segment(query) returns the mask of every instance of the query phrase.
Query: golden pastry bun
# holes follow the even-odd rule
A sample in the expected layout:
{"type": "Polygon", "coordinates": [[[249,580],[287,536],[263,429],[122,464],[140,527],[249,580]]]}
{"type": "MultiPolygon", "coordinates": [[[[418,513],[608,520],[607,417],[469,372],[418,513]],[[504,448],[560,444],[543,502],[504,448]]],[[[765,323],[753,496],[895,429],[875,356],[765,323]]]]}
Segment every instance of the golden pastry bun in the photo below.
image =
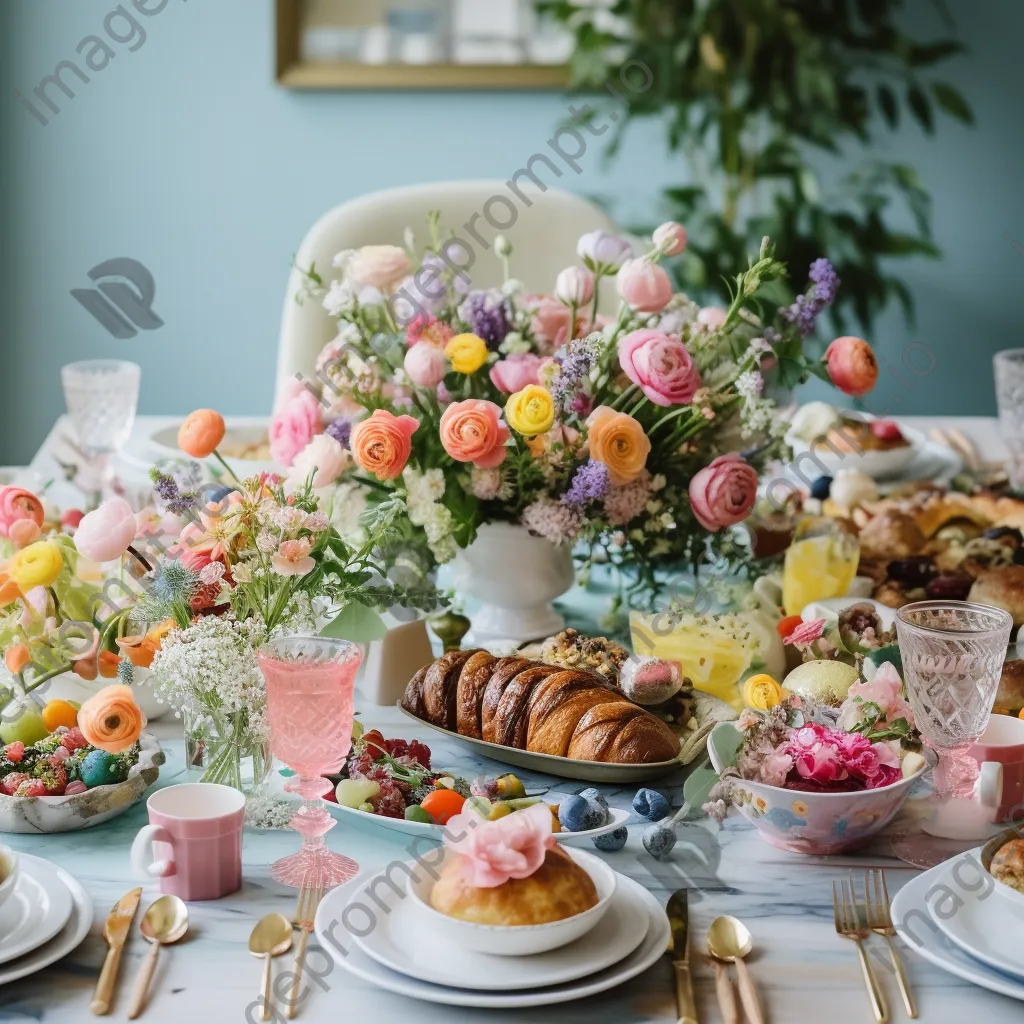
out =
{"type": "Polygon", "coordinates": [[[1003,845],[992,858],[990,873],[997,879],[1015,890],[1024,893],[1024,839],[1014,839],[1003,845]]]}
{"type": "Polygon", "coordinates": [[[475,888],[467,881],[469,874],[464,868],[465,857],[449,854],[430,895],[430,902],[434,909],[448,916],[476,924],[499,926],[534,926],[562,920],[579,914],[596,906],[599,900],[595,885],[588,873],[557,847],[547,851],[544,862],[535,873],[525,879],[510,879],[497,887],[475,888]]]}

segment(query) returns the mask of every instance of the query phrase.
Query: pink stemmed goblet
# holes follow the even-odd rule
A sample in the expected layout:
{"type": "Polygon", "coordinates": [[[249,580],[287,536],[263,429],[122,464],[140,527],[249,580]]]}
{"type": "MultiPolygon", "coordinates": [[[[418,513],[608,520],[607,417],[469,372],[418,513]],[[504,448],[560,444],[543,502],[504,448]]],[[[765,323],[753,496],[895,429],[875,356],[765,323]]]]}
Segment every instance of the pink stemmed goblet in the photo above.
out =
{"type": "Polygon", "coordinates": [[[983,839],[999,802],[999,793],[987,793],[987,782],[999,788],[998,765],[980,766],[969,753],[987,726],[998,687],[1013,621],[1009,613],[1000,608],[971,602],[934,600],[911,603],[897,610],[896,625],[908,702],[925,743],[937,756],[933,777],[934,792],[926,804],[927,817],[920,824],[923,831],[896,833],[892,839],[896,855],[917,866],[930,867],[963,849],[949,844],[983,839]],[[996,771],[982,777],[982,768],[996,771]]]}
{"type": "Polygon", "coordinates": [[[324,775],[339,772],[350,749],[354,709],[355,676],[362,656],[359,647],[346,641],[296,635],[271,641],[258,650],[258,661],[267,686],[267,705],[273,754],[298,774],[285,787],[301,796],[304,802],[289,824],[304,837],[301,850],[272,864],[272,877],[283,884],[300,887],[306,882],[333,887],[354,878],[359,868],[355,860],[329,851],[323,837],[336,823],[321,800],[331,787],[324,775]]]}

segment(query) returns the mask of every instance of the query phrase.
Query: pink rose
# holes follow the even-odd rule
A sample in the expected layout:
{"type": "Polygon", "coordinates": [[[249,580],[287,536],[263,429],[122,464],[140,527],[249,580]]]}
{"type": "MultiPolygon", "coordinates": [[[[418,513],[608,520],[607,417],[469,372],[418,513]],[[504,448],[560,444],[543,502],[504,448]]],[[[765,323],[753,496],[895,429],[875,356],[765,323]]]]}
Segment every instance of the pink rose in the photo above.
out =
{"type": "Polygon", "coordinates": [[[547,851],[557,845],[552,829],[551,811],[546,804],[540,803],[493,821],[486,821],[471,812],[464,812],[450,818],[443,834],[443,841],[446,848],[460,856],[460,863],[467,883],[473,888],[495,888],[512,878],[522,879],[533,875],[544,862],[547,851]]]}
{"type": "Polygon", "coordinates": [[[411,262],[405,250],[399,247],[390,245],[368,245],[357,250],[348,262],[347,268],[348,276],[362,286],[388,290],[403,279],[411,268],[411,262]]]}
{"type": "Polygon", "coordinates": [[[724,324],[727,318],[727,313],[725,309],[715,306],[702,308],[697,315],[697,322],[710,331],[714,331],[720,329],[724,324]]]}
{"type": "Polygon", "coordinates": [[[619,271],[616,280],[619,293],[622,298],[634,311],[651,313],[660,311],[667,306],[673,295],[672,285],[667,273],[661,266],[646,258],[626,260],[619,271]]]}
{"type": "Polygon", "coordinates": [[[790,632],[784,639],[784,644],[804,646],[812,644],[823,636],[826,621],[823,617],[802,623],[790,632]]]}
{"type": "Polygon", "coordinates": [[[909,703],[904,699],[902,682],[896,669],[890,662],[884,662],[878,669],[871,682],[859,682],[852,684],[841,708],[838,723],[839,728],[848,731],[856,727],[867,718],[866,709],[874,718],[874,712],[865,706],[875,704],[888,724],[903,717],[913,727],[914,715],[909,703]]]}
{"type": "Polygon", "coordinates": [[[819,784],[824,784],[845,779],[848,775],[839,749],[834,740],[833,731],[817,724],[810,724],[794,730],[789,739],[778,749],[779,753],[790,756],[793,760],[794,769],[800,777],[819,784]]]}
{"type": "Polygon", "coordinates": [[[113,561],[122,557],[136,537],[137,525],[134,512],[128,502],[119,497],[109,499],[93,511],[85,515],[77,528],[74,539],[77,550],[84,557],[98,563],[113,561]]]}
{"type": "Polygon", "coordinates": [[[709,465],[694,475],[689,486],[689,495],[694,515],[703,527],[711,532],[744,521],[753,508],[756,500],[758,481],[756,471],[735,452],[717,458],[709,465]]]}
{"type": "Polygon", "coordinates": [[[524,307],[531,315],[531,332],[538,341],[548,346],[553,351],[574,337],[586,335],[590,329],[589,320],[577,313],[576,323],[571,325],[572,314],[569,308],[554,298],[547,296],[533,296],[526,299],[524,307]]]}
{"type": "Polygon", "coordinates": [[[291,481],[301,486],[312,472],[312,487],[323,488],[334,482],[349,465],[350,459],[347,452],[338,440],[327,434],[317,434],[309,443],[294,459],[289,476],[291,481]]]}
{"type": "Polygon", "coordinates": [[[426,313],[418,313],[406,327],[406,343],[410,348],[422,341],[430,342],[442,349],[455,334],[454,329],[448,324],[426,313]]]}
{"type": "Polygon", "coordinates": [[[407,350],[404,360],[404,369],[410,380],[419,387],[434,388],[443,381],[446,371],[446,358],[442,349],[427,341],[415,344],[407,350]]]}
{"type": "Polygon", "coordinates": [[[571,306],[581,306],[587,304],[593,299],[595,284],[593,273],[589,269],[572,266],[563,270],[557,275],[555,287],[555,295],[561,302],[571,306]]]}
{"type": "Polygon", "coordinates": [[[653,233],[653,241],[656,247],[666,256],[677,256],[685,250],[687,243],[687,231],[680,223],[670,221],[659,226],[653,233]]]}
{"type": "Polygon", "coordinates": [[[626,336],[619,342],[619,359],[622,370],[641,390],[650,401],[659,406],[681,405],[689,403],[702,382],[694,361],[682,341],[652,329],[641,329],[626,336]]]}
{"type": "Polygon", "coordinates": [[[275,461],[286,467],[291,467],[296,457],[320,430],[320,406],[316,397],[307,388],[302,388],[294,397],[290,398],[271,420],[269,431],[270,452],[275,461]]]}
{"type": "Polygon", "coordinates": [[[508,394],[513,394],[532,384],[537,385],[541,384],[540,375],[542,364],[548,361],[533,353],[512,354],[497,362],[490,368],[489,375],[492,382],[498,390],[508,394]]]}

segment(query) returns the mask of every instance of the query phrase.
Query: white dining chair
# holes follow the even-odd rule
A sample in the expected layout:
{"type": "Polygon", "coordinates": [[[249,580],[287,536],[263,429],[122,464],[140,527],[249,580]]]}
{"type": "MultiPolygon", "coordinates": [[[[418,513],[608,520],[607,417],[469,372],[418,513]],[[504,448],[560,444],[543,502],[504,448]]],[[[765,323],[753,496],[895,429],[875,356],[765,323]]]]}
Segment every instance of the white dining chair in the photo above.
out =
{"type": "MultiPolygon", "coordinates": [[[[322,216],[308,232],[296,255],[296,266],[306,269],[314,265],[327,282],[338,273],[331,265],[336,254],[344,250],[382,243],[402,245],[407,227],[415,231],[418,250],[427,242],[426,217],[432,209],[440,212],[443,226],[465,243],[452,253],[452,261],[464,265],[474,287],[491,287],[502,283],[502,266],[493,249],[493,238],[502,233],[513,245],[512,270],[529,292],[551,292],[558,270],[578,261],[575,250],[579,236],[593,230],[616,231],[614,223],[602,209],[582,198],[554,188],[543,190],[529,178],[520,176],[514,189],[501,180],[450,181],[378,191],[340,205],[322,216]]],[[[296,302],[308,282],[298,269],[293,269],[287,285],[278,353],[276,409],[285,398],[287,382],[298,374],[314,376],[316,357],[326,343],[336,336],[336,323],[323,308],[319,298],[296,302]]]]}

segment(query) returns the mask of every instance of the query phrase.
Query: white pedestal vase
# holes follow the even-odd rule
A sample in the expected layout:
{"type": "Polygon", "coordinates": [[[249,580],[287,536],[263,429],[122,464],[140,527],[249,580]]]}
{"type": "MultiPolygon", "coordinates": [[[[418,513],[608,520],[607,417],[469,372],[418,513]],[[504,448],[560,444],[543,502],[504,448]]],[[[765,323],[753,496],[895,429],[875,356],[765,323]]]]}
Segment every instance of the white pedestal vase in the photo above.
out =
{"type": "Polygon", "coordinates": [[[480,645],[497,640],[529,641],[549,636],[564,628],[565,620],[550,603],[573,586],[575,576],[570,546],[555,546],[546,539],[531,535],[524,527],[506,523],[491,523],[480,526],[474,543],[459,552],[453,564],[453,581],[456,594],[476,599],[480,606],[467,611],[473,625],[465,641],[480,645]]]}

